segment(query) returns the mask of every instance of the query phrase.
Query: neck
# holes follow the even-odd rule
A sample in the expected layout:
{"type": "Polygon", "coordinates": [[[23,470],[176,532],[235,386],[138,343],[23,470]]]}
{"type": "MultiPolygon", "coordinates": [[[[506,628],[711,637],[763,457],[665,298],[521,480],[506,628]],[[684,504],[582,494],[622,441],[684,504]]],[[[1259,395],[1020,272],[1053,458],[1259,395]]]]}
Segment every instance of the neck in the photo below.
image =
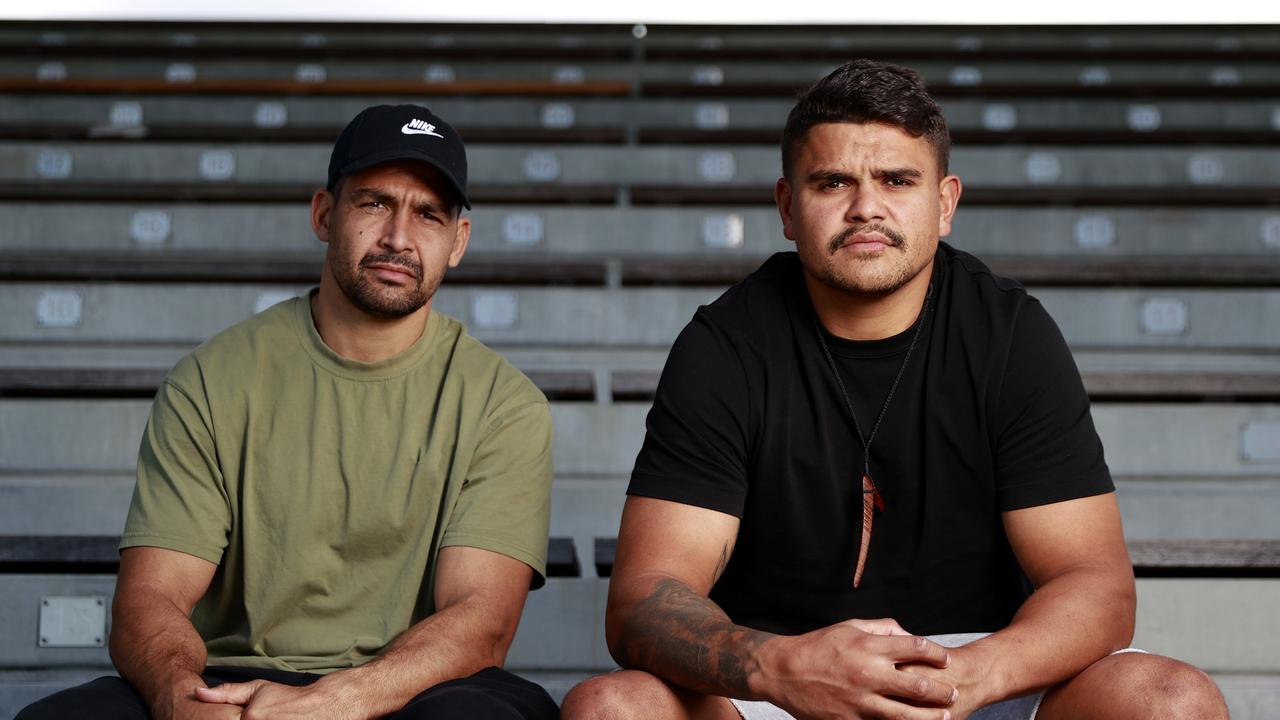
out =
{"type": "Polygon", "coordinates": [[[430,301],[412,314],[398,318],[383,318],[372,316],[354,307],[326,271],[322,278],[320,288],[310,299],[313,322],[321,338],[328,347],[346,359],[371,363],[387,359],[407,350],[420,338],[425,329],[431,306],[430,301]]]}
{"type": "Polygon", "coordinates": [[[932,277],[932,262],[904,286],[890,293],[882,295],[850,293],[830,287],[805,272],[804,277],[807,289],[817,315],[824,328],[833,335],[847,340],[878,340],[894,336],[911,328],[919,317],[932,277]]]}

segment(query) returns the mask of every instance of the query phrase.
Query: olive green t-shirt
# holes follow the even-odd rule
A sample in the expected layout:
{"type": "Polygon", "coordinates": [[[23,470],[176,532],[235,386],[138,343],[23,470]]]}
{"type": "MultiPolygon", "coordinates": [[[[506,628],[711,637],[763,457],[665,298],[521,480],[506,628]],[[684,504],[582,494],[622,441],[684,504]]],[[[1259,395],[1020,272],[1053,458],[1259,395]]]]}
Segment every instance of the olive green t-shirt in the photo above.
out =
{"type": "Polygon", "coordinates": [[[176,364],[157,395],[140,449],[136,486],[121,545],[163,547],[196,556],[219,565],[208,590],[193,611],[192,622],[207,644],[210,664],[267,667],[296,671],[327,672],[368,662],[412,624],[432,611],[436,553],[444,546],[478,547],[507,555],[533,567],[537,586],[545,572],[551,476],[551,422],[546,398],[525,376],[470,336],[459,322],[433,311],[421,338],[402,354],[373,364],[344,359],[326,346],[314,326],[307,296],[280,304],[212,338],[176,364]]]}

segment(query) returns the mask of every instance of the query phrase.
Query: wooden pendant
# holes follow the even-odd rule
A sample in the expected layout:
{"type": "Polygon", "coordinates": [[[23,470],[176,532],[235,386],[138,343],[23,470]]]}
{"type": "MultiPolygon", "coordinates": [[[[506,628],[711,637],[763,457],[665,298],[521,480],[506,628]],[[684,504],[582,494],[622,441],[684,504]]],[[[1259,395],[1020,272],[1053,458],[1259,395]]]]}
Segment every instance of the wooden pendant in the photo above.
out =
{"type": "Polygon", "coordinates": [[[854,577],[853,586],[859,588],[868,555],[875,511],[884,512],[884,499],[869,474],[863,474],[862,479],[862,526],[860,546],[854,577]]]}

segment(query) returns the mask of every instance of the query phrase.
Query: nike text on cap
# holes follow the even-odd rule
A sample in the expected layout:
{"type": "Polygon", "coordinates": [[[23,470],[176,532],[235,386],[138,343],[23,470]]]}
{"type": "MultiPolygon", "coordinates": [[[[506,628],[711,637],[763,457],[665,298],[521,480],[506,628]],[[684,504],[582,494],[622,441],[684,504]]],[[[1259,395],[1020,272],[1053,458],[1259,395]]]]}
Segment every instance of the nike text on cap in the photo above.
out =
{"type": "Polygon", "coordinates": [[[463,205],[471,208],[466,192],[467,166],[465,147],[461,138],[449,124],[424,107],[413,105],[380,105],[364,109],[347,125],[336,141],[329,163],[327,189],[332,192],[340,176],[394,160],[407,159],[425,162],[439,169],[455,188],[463,205]]]}

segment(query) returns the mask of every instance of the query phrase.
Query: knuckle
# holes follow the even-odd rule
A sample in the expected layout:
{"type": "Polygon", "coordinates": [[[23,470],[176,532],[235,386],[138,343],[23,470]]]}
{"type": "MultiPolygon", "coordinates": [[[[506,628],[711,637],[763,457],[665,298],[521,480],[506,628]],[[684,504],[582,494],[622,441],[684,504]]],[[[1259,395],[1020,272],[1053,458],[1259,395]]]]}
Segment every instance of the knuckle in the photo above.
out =
{"type": "Polygon", "coordinates": [[[916,651],[923,653],[929,648],[929,642],[924,636],[915,636],[913,639],[913,646],[916,651]]]}
{"type": "Polygon", "coordinates": [[[913,685],[912,690],[917,698],[925,698],[929,693],[931,683],[926,678],[920,677],[913,680],[912,685],[913,685]]]}

